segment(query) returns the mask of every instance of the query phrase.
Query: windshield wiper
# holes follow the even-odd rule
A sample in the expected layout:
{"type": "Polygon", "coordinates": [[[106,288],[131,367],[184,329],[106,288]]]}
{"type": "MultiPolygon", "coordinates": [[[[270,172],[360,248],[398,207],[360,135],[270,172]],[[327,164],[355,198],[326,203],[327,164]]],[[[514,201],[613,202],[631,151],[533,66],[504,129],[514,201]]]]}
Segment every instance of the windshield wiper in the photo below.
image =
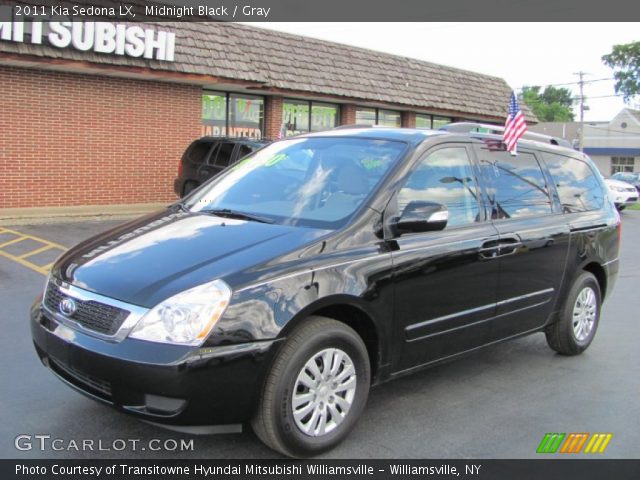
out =
{"type": "Polygon", "coordinates": [[[274,221],[268,218],[263,217],[249,213],[223,208],[225,209],[219,209],[201,210],[200,213],[205,213],[212,214],[218,216],[259,222],[261,223],[274,224],[274,221]]]}
{"type": "Polygon", "coordinates": [[[183,212],[190,212],[190,211],[185,204],[181,201],[174,204],[174,206],[176,206],[183,212]]]}

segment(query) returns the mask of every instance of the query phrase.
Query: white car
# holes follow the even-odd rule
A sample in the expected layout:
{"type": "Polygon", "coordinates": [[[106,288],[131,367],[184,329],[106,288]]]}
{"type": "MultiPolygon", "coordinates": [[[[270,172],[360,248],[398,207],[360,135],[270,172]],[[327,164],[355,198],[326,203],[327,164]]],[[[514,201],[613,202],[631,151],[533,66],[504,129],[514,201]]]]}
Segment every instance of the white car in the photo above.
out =
{"type": "Polygon", "coordinates": [[[604,179],[610,198],[618,210],[622,210],[627,206],[636,203],[638,200],[638,192],[634,185],[622,181],[609,178],[604,179]]]}

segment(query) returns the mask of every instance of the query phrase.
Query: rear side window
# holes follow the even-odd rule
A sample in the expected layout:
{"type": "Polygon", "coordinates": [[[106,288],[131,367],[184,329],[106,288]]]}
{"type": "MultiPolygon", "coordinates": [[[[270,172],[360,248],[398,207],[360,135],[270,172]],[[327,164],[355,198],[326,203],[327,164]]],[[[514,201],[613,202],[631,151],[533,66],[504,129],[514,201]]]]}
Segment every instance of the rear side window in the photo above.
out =
{"type": "Polygon", "coordinates": [[[484,177],[488,184],[488,193],[493,200],[492,213],[492,218],[497,219],[517,218],[550,214],[552,210],[552,204],[546,180],[539,163],[533,154],[525,152],[519,152],[515,157],[503,150],[497,150],[490,145],[480,149],[479,158],[484,177]]]}
{"type": "Polygon", "coordinates": [[[232,155],[235,145],[234,143],[226,142],[222,142],[217,150],[217,154],[214,156],[212,156],[211,163],[217,166],[222,167],[226,167],[230,164],[232,155]]]}
{"type": "Polygon", "coordinates": [[[239,147],[239,151],[237,157],[239,159],[241,159],[254,151],[254,150],[255,149],[248,145],[241,144],[239,147]]]}
{"type": "Polygon", "coordinates": [[[591,166],[579,159],[545,152],[544,158],[553,179],[565,213],[581,212],[599,209],[603,206],[605,193],[591,166]]]}
{"type": "Polygon", "coordinates": [[[190,148],[187,156],[190,161],[196,163],[204,163],[210,150],[211,150],[212,144],[211,142],[204,142],[200,141],[193,144],[190,148]]]}

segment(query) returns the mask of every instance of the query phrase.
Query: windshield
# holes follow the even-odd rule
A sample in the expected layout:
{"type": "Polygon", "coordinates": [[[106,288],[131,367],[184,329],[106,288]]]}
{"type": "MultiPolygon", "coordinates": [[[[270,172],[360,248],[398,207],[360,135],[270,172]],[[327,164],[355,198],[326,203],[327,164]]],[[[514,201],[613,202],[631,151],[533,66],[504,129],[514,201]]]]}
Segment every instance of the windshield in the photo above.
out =
{"type": "Polygon", "coordinates": [[[364,203],[385,174],[398,159],[407,146],[402,142],[382,140],[334,137],[315,137],[279,141],[265,147],[227,170],[186,200],[185,205],[190,211],[218,213],[224,210],[229,214],[249,214],[275,223],[323,228],[339,228],[364,203]]]}

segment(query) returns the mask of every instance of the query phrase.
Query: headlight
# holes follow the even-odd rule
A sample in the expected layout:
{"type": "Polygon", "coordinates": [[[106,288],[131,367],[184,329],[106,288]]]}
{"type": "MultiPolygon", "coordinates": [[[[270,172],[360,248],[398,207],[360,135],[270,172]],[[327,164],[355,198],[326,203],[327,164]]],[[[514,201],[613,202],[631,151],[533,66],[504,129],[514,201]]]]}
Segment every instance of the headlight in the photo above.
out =
{"type": "Polygon", "coordinates": [[[186,290],[171,297],[157,305],[143,316],[128,337],[155,342],[196,346],[202,344],[226,309],[232,292],[228,285],[223,280],[217,280],[186,290]]]}
{"type": "Polygon", "coordinates": [[[619,192],[624,192],[627,190],[624,188],[613,186],[609,187],[614,191],[619,192]]]}

